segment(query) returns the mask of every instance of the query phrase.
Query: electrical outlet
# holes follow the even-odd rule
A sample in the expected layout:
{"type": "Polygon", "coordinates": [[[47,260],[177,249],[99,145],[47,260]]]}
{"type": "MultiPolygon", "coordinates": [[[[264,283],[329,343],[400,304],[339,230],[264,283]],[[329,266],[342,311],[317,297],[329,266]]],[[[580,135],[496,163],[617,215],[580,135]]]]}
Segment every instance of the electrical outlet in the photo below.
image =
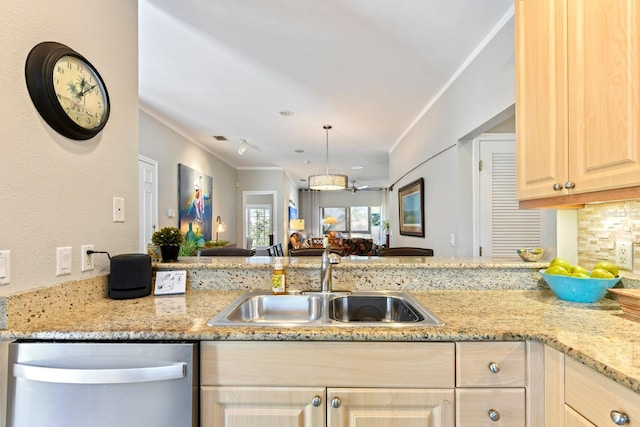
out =
{"type": "Polygon", "coordinates": [[[625,270],[632,271],[633,269],[633,243],[629,241],[621,241],[616,241],[616,255],[615,264],[620,268],[625,270]]]}
{"type": "Polygon", "coordinates": [[[94,250],[94,245],[81,245],[81,272],[89,271],[94,269],[94,265],[93,254],[87,254],[87,251],[94,250]]]}

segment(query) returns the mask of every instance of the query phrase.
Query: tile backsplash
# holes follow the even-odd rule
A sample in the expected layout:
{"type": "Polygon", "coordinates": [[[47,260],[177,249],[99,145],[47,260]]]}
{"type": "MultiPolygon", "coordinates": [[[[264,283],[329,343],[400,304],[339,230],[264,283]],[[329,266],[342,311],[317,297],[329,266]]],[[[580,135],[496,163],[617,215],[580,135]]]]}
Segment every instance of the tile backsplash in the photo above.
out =
{"type": "Polygon", "coordinates": [[[603,203],[599,204],[589,204],[578,210],[578,255],[579,263],[587,268],[591,268],[597,262],[605,260],[615,262],[615,256],[616,240],[625,240],[633,242],[634,274],[640,272],[640,265],[639,261],[640,251],[640,200],[603,203]]]}

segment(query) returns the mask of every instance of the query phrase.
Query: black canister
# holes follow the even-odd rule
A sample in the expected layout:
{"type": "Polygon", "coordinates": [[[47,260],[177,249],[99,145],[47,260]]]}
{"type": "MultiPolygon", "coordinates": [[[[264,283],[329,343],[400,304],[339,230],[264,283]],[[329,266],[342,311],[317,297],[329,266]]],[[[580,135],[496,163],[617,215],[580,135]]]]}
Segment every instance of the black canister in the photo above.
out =
{"type": "Polygon", "coordinates": [[[152,268],[151,257],[147,254],[122,254],[111,257],[111,262],[108,286],[108,297],[114,299],[129,299],[147,296],[151,293],[152,277],[152,268]]]}

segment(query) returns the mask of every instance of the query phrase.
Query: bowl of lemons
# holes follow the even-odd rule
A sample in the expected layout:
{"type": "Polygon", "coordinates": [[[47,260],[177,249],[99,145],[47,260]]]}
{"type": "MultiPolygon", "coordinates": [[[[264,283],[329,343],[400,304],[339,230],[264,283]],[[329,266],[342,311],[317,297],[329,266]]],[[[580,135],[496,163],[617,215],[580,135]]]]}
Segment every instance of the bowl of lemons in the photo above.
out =
{"type": "Polygon", "coordinates": [[[521,248],[516,250],[518,254],[523,261],[530,262],[536,262],[540,260],[544,254],[544,248],[521,248]]]}
{"type": "Polygon", "coordinates": [[[582,267],[577,265],[572,265],[562,258],[555,258],[547,269],[543,269],[539,271],[545,281],[556,295],[561,299],[574,302],[587,303],[591,303],[596,302],[606,295],[608,288],[612,288],[621,279],[618,275],[618,267],[614,264],[606,261],[596,264],[593,269],[589,271],[582,267]]]}

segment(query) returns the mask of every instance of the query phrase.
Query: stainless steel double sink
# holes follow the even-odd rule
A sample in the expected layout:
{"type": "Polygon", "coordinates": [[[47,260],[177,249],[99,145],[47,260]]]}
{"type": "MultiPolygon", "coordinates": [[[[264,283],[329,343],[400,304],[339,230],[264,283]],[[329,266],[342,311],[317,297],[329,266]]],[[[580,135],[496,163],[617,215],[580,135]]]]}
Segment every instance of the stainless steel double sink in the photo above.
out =
{"type": "Polygon", "coordinates": [[[413,326],[442,326],[444,323],[408,293],[400,291],[364,291],[342,292],[322,292],[306,291],[277,296],[265,291],[252,291],[244,294],[207,322],[209,326],[348,326],[381,326],[390,327],[413,326]]]}

